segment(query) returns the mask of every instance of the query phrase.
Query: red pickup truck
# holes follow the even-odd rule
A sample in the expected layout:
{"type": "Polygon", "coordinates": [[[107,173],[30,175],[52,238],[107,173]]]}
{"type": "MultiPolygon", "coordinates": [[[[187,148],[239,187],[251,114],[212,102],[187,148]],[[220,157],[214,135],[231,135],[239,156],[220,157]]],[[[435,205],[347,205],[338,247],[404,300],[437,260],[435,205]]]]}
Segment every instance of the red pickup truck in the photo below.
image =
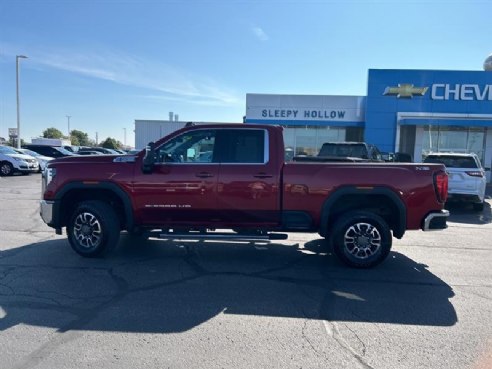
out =
{"type": "Polygon", "coordinates": [[[152,144],[137,155],[74,157],[52,160],[43,174],[41,212],[42,220],[61,234],[63,226],[67,228],[68,239],[75,252],[88,258],[106,254],[118,244],[121,230],[136,235],[148,236],[149,232],[167,238],[200,238],[285,239],[288,235],[277,232],[317,232],[331,243],[337,256],[349,266],[364,268],[375,266],[386,258],[392,245],[392,237],[401,238],[407,230],[436,230],[446,228],[447,211],[442,208],[446,200],[448,179],[443,164],[340,163],[285,162],[282,127],[263,125],[222,124],[186,127],[152,144]]]}

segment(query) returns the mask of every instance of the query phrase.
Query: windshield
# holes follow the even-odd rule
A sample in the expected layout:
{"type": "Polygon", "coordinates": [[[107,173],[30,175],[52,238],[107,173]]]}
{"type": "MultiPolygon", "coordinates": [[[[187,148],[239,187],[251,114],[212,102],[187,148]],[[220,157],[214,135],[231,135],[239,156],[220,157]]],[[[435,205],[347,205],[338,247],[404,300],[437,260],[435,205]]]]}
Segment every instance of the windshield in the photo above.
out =
{"type": "Polygon", "coordinates": [[[429,156],[423,161],[426,163],[433,163],[444,164],[448,168],[478,168],[477,164],[473,157],[468,157],[446,156],[429,156]]]}
{"type": "Polygon", "coordinates": [[[0,153],[5,154],[18,154],[18,152],[17,152],[12,148],[4,146],[1,146],[0,149],[0,153]]]}
{"type": "Polygon", "coordinates": [[[75,156],[76,154],[61,147],[54,147],[55,149],[59,151],[65,155],[70,156],[75,156]]]}
{"type": "Polygon", "coordinates": [[[323,144],[323,145],[320,151],[319,156],[329,156],[350,157],[367,157],[367,151],[366,147],[362,144],[323,144]]]}
{"type": "Polygon", "coordinates": [[[35,157],[41,156],[40,154],[28,149],[18,149],[14,150],[21,154],[28,155],[35,157]]]}

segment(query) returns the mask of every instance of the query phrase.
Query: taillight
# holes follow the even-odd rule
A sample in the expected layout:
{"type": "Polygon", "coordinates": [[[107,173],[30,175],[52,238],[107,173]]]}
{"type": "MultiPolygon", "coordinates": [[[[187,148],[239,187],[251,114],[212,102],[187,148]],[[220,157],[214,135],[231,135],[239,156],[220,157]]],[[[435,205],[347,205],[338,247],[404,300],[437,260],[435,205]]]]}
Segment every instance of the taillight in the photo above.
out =
{"type": "Polygon", "coordinates": [[[473,177],[480,177],[480,178],[484,177],[484,173],[481,171],[466,171],[466,174],[473,177]]]}
{"type": "Polygon", "coordinates": [[[448,193],[448,175],[445,171],[440,171],[435,174],[434,179],[434,183],[436,192],[438,199],[438,201],[442,203],[446,202],[447,197],[448,193]]]}

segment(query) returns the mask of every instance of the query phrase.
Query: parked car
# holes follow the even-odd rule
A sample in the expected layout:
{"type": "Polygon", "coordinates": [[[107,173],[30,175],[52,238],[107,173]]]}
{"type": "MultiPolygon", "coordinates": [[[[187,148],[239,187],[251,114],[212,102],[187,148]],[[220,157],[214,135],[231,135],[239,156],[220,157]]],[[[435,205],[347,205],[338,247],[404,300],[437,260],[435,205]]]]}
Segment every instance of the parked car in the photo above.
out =
{"type": "Polygon", "coordinates": [[[112,155],[119,155],[119,153],[111,149],[100,147],[81,147],[78,152],[79,153],[82,151],[95,151],[99,152],[103,154],[112,155]]]}
{"type": "Polygon", "coordinates": [[[9,176],[17,172],[24,174],[28,174],[39,170],[39,165],[36,159],[31,156],[23,154],[16,152],[13,148],[6,146],[0,146],[0,176],[9,176]]]}
{"type": "Polygon", "coordinates": [[[88,150],[80,150],[76,153],[79,155],[104,155],[104,154],[98,151],[88,150]]]}
{"type": "Polygon", "coordinates": [[[77,155],[61,147],[55,146],[44,145],[34,144],[27,144],[22,147],[33,151],[36,152],[41,155],[54,158],[58,158],[68,156],[72,156],[77,155]]]}
{"type": "Polygon", "coordinates": [[[305,161],[324,162],[383,162],[381,154],[378,148],[374,145],[363,142],[325,142],[322,146],[317,156],[296,155],[293,159],[295,161],[300,161],[307,162],[305,161]]]}
{"type": "Polygon", "coordinates": [[[70,145],[69,145],[60,146],[68,151],[75,153],[79,150],[79,147],[78,146],[70,145]]]}
{"type": "Polygon", "coordinates": [[[485,171],[477,155],[472,153],[430,153],[424,160],[425,163],[439,163],[444,164],[447,170],[449,177],[448,201],[465,201],[471,203],[476,211],[482,211],[484,207],[484,203],[486,186],[486,180],[485,171]]]}
{"type": "Polygon", "coordinates": [[[352,157],[364,159],[371,161],[381,162],[382,160],[381,154],[378,148],[374,145],[363,142],[328,142],[323,144],[318,155],[320,157],[326,156],[347,157],[352,157]]]}
{"type": "Polygon", "coordinates": [[[22,148],[18,149],[14,149],[14,150],[21,154],[29,155],[36,159],[38,161],[39,167],[39,172],[42,172],[45,168],[47,164],[49,161],[55,159],[52,157],[50,157],[42,155],[34,151],[27,149],[22,148]]]}

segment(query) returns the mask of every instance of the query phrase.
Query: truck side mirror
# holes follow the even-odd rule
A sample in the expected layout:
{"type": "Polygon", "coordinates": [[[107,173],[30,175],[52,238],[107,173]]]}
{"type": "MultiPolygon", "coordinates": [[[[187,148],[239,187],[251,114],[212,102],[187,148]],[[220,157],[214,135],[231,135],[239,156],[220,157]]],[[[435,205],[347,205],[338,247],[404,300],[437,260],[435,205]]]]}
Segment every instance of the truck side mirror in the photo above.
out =
{"type": "Polygon", "coordinates": [[[144,174],[148,174],[152,173],[155,161],[155,143],[153,142],[149,142],[145,149],[145,153],[142,164],[142,171],[144,174]]]}

